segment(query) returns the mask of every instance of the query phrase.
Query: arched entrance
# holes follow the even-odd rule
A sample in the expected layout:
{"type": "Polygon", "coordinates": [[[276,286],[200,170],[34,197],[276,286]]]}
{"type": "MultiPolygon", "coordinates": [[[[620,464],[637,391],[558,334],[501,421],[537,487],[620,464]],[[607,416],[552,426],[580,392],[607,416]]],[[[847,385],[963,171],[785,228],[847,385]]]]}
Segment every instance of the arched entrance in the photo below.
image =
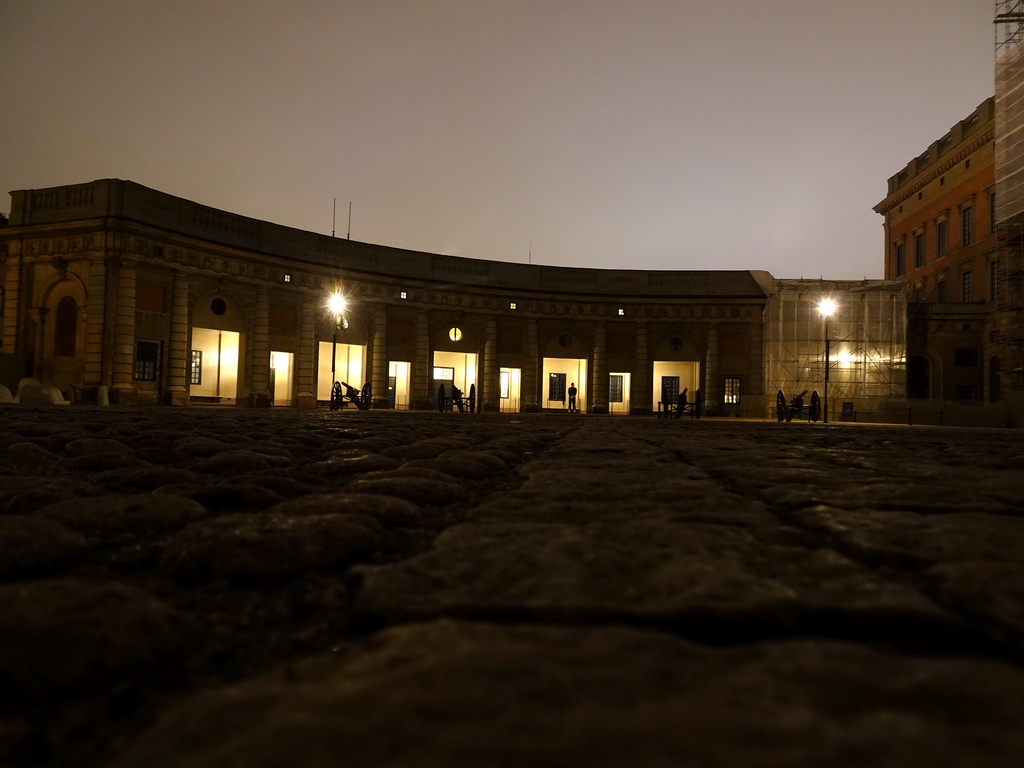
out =
{"type": "Polygon", "coordinates": [[[701,388],[700,373],[700,362],[703,352],[690,337],[679,332],[673,332],[662,337],[654,347],[651,404],[656,410],[658,402],[675,404],[685,389],[687,399],[691,401],[695,399],[697,390],[701,388]]]}
{"type": "Polygon", "coordinates": [[[188,376],[190,398],[197,402],[234,403],[238,396],[239,378],[242,362],[241,358],[244,348],[246,322],[244,310],[239,302],[228,294],[219,291],[209,293],[198,299],[192,313],[193,323],[190,354],[186,362],[189,366],[188,376]]]}
{"type": "Polygon", "coordinates": [[[545,409],[562,410],[569,410],[569,392],[574,386],[577,391],[575,409],[584,413],[587,407],[588,341],[579,333],[570,329],[563,329],[550,337],[544,347],[544,356],[542,362],[541,387],[541,407],[545,409]]]}

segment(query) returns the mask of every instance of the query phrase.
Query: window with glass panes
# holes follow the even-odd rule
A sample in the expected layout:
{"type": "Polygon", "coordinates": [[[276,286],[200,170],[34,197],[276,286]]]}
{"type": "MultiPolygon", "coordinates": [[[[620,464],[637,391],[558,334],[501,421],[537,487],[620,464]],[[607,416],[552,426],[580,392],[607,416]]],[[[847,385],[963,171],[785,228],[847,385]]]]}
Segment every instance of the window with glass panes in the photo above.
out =
{"type": "Polygon", "coordinates": [[[134,369],[134,376],[135,380],[144,381],[156,381],[157,362],[159,353],[159,343],[148,341],[136,341],[136,353],[134,369]]]}
{"type": "Polygon", "coordinates": [[[190,384],[195,385],[202,385],[202,362],[203,354],[202,350],[191,350],[190,384]]]}
{"type": "Polygon", "coordinates": [[[725,377],[724,382],[724,403],[729,404],[734,404],[739,403],[740,391],[740,377],[725,377]]]}
{"type": "Polygon", "coordinates": [[[947,221],[943,220],[936,223],[936,257],[941,257],[945,255],[947,251],[948,239],[947,221]]]}
{"type": "Polygon", "coordinates": [[[914,238],[915,246],[915,267],[922,267],[925,263],[925,241],[924,232],[922,231],[915,234],[914,238]]]}
{"type": "Polygon", "coordinates": [[[904,243],[901,242],[894,244],[895,258],[895,268],[896,276],[902,276],[905,272],[904,243]]]}
{"type": "Polygon", "coordinates": [[[969,245],[973,242],[973,206],[965,206],[961,211],[961,239],[963,247],[969,245]]]}
{"type": "Polygon", "coordinates": [[[973,275],[971,270],[967,270],[961,274],[962,292],[962,302],[973,302],[973,275]]]}

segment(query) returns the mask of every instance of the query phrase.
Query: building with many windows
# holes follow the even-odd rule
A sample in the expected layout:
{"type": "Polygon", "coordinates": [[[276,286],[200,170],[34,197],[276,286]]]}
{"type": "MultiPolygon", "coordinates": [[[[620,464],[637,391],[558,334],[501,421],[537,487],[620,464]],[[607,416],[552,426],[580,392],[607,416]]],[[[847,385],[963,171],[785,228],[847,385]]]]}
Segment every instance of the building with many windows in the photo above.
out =
{"type": "Polygon", "coordinates": [[[907,360],[907,396],[913,401],[933,401],[933,408],[949,401],[972,405],[999,401],[999,378],[986,375],[992,304],[998,289],[998,237],[996,217],[994,140],[995,128],[994,99],[989,98],[888,180],[888,195],[873,208],[884,217],[885,278],[904,281],[908,297],[907,360]]]}
{"type": "MultiPolygon", "coordinates": [[[[127,181],[107,179],[79,185],[14,192],[9,226],[0,231],[8,256],[4,266],[0,382],[14,388],[24,375],[59,389],[67,400],[151,404],[224,403],[313,407],[329,400],[335,381],[371,390],[372,407],[427,409],[457,388],[487,411],[567,410],[569,388],[576,386],[578,409],[593,414],[647,414],[685,394],[692,401],[699,390],[708,415],[765,417],[774,412],[776,389],[790,389],[822,372],[817,364],[782,367],[766,382],[767,313],[789,289],[766,272],[605,270],[505,263],[404,250],[310,233],[217,210],[127,181]],[[336,293],[345,303],[327,305],[336,293]]],[[[864,412],[883,411],[882,400],[902,400],[903,348],[885,341],[884,365],[876,354],[869,369],[855,366],[857,355],[876,349],[866,338],[849,336],[844,360],[864,412]],[[874,387],[857,376],[877,374],[885,366],[884,381],[901,385],[874,387]]],[[[865,286],[809,283],[801,302],[810,302],[817,290],[865,292],[865,286]]],[[[901,284],[876,280],[872,290],[901,297],[901,284]]],[[[864,301],[852,294],[839,303],[852,309],[864,301]]]]}

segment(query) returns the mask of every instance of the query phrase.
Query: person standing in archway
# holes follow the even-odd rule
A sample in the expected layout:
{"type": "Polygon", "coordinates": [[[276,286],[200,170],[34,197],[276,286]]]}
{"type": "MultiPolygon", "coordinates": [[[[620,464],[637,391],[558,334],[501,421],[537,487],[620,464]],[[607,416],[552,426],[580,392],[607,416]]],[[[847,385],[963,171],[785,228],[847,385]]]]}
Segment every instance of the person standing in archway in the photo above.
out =
{"type": "Polygon", "coordinates": [[[578,412],[576,405],[577,393],[577,389],[574,383],[571,383],[568,389],[568,411],[571,413],[578,412]]]}

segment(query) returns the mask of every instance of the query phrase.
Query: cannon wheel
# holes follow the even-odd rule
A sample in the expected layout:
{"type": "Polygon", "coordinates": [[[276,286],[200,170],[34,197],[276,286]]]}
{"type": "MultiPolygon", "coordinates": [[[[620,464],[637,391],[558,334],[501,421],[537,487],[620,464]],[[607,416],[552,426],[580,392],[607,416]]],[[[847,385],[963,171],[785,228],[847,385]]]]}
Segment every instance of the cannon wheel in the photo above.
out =
{"type": "Polygon", "coordinates": [[[438,391],[437,400],[438,412],[440,413],[444,412],[445,408],[445,394],[444,385],[440,384],[438,391]]]}
{"type": "Polygon", "coordinates": [[[370,382],[366,382],[362,388],[361,393],[361,403],[360,408],[369,411],[372,391],[370,382]]]}
{"type": "Polygon", "coordinates": [[[817,391],[813,391],[810,402],[810,410],[809,414],[812,421],[817,422],[821,416],[821,402],[817,391]]]}
{"type": "Polygon", "coordinates": [[[343,407],[344,403],[342,389],[340,382],[335,382],[331,390],[330,405],[330,410],[337,410],[343,407]]]}
{"type": "Polygon", "coordinates": [[[779,390],[777,394],[776,403],[776,407],[777,421],[781,422],[785,419],[786,406],[786,402],[784,394],[782,390],[779,390]]]}
{"type": "Polygon", "coordinates": [[[469,413],[474,413],[475,409],[476,397],[475,383],[471,384],[469,396],[468,401],[468,407],[469,413]]]}

